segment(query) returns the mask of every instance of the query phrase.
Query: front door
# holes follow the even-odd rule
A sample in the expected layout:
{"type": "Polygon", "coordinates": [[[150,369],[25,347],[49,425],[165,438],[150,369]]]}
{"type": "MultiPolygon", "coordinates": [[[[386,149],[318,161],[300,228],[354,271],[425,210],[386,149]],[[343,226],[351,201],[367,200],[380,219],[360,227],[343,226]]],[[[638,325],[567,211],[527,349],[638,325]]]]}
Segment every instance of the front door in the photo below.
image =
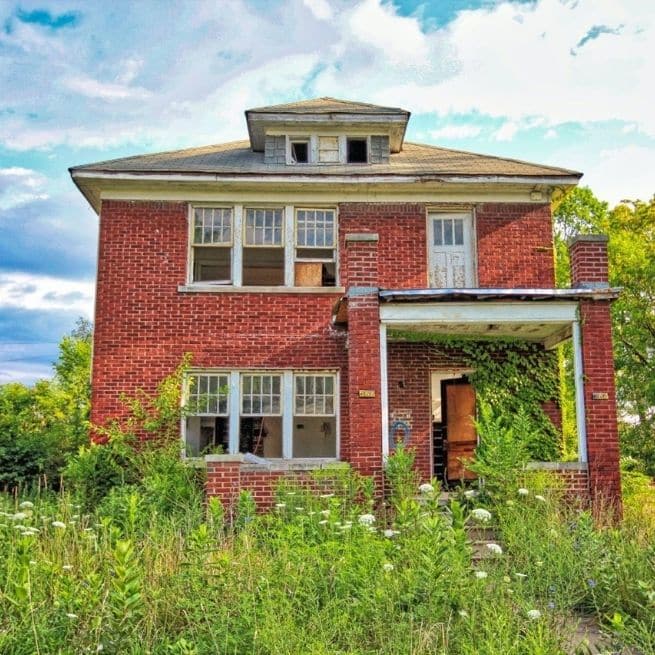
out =
{"type": "Polygon", "coordinates": [[[475,416],[475,393],[473,388],[466,378],[451,380],[445,380],[441,383],[443,423],[445,427],[446,466],[446,479],[451,482],[474,479],[476,477],[474,473],[466,469],[462,463],[462,459],[472,459],[478,442],[473,421],[475,416]]]}

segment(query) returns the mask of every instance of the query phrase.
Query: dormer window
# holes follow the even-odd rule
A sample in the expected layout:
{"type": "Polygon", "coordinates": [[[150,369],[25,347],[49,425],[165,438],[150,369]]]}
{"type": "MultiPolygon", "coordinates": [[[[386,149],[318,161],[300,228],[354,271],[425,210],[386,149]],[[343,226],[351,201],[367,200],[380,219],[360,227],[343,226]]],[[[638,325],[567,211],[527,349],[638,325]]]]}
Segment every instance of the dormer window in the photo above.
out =
{"type": "Polygon", "coordinates": [[[339,136],[318,136],[318,163],[340,163],[339,140],[339,136]]]}
{"type": "Polygon", "coordinates": [[[347,138],[347,163],[368,163],[367,138],[347,138]]]}
{"type": "Polygon", "coordinates": [[[297,164],[298,163],[309,163],[309,139],[292,139],[290,143],[290,147],[291,163],[297,164]]]}

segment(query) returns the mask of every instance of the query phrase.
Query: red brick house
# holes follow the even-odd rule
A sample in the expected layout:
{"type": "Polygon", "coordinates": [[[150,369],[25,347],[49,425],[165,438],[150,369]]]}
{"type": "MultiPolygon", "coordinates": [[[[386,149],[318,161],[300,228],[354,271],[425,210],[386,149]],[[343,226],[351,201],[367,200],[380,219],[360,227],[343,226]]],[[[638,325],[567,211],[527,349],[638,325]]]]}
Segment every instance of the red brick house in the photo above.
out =
{"type": "Polygon", "coordinates": [[[470,420],[476,401],[462,361],[431,343],[398,339],[399,332],[526,339],[547,350],[570,337],[574,345],[579,462],[554,465],[579,491],[620,499],[619,461],[609,307],[617,291],[608,288],[606,238],[582,236],[571,245],[572,289],[555,289],[550,199],[577,184],[581,174],[564,169],[404,142],[409,111],[323,98],[245,111],[250,140],[89,164],[70,169],[75,183],[101,217],[94,344],[92,420],[99,425],[122,412],[119,394],[154,389],[159,381],[177,367],[186,352],[194,355],[186,392],[189,411],[181,426],[184,456],[205,459],[208,472],[207,492],[231,501],[240,488],[251,488],[262,505],[270,502],[272,483],[281,475],[345,461],[364,474],[379,474],[394,434],[405,434],[415,450],[421,475],[453,482],[464,474],[458,458],[471,453],[476,439],[470,420]]]}

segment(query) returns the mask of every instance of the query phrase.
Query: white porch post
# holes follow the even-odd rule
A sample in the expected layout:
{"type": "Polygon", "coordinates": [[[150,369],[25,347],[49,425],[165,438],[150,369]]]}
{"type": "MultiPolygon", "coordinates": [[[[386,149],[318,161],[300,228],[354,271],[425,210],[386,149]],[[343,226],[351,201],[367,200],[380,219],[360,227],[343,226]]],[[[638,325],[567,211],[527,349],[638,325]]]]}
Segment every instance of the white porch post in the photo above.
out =
{"type": "Polygon", "coordinates": [[[389,456],[389,437],[388,439],[389,423],[388,394],[388,381],[387,377],[388,373],[387,350],[387,325],[381,322],[380,327],[380,376],[381,426],[382,449],[383,461],[389,456]]]}
{"type": "Polygon", "coordinates": [[[229,454],[238,454],[239,450],[240,414],[240,377],[238,371],[232,371],[230,375],[228,400],[229,406],[229,422],[228,445],[228,450],[229,454]]]}
{"type": "Polygon", "coordinates": [[[293,372],[289,370],[283,372],[283,402],[282,431],[283,435],[282,440],[282,457],[290,460],[293,456],[293,418],[294,410],[293,403],[294,399],[293,376],[293,372]]]}
{"type": "Polygon", "coordinates": [[[584,378],[580,321],[577,318],[572,324],[572,335],[574,355],[574,370],[575,392],[576,418],[576,423],[578,438],[578,461],[582,463],[587,463],[587,447],[586,424],[584,397],[584,378]]]}

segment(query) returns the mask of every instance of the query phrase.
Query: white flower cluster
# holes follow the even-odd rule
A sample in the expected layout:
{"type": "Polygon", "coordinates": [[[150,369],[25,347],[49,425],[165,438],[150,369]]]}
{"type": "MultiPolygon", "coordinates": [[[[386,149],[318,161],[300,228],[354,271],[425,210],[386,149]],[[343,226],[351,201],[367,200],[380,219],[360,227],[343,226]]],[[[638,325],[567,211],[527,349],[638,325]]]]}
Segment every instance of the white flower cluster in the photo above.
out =
{"type": "Polygon", "coordinates": [[[482,508],[476,508],[471,511],[471,517],[476,521],[482,523],[486,523],[490,521],[492,517],[491,513],[487,510],[482,508]]]}
{"type": "Polygon", "coordinates": [[[419,486],[419,490],[421,494],[425,495],[429,495],[433,494],[435,490],[432,484],[428,483],[424,483],[419,486]]]}

